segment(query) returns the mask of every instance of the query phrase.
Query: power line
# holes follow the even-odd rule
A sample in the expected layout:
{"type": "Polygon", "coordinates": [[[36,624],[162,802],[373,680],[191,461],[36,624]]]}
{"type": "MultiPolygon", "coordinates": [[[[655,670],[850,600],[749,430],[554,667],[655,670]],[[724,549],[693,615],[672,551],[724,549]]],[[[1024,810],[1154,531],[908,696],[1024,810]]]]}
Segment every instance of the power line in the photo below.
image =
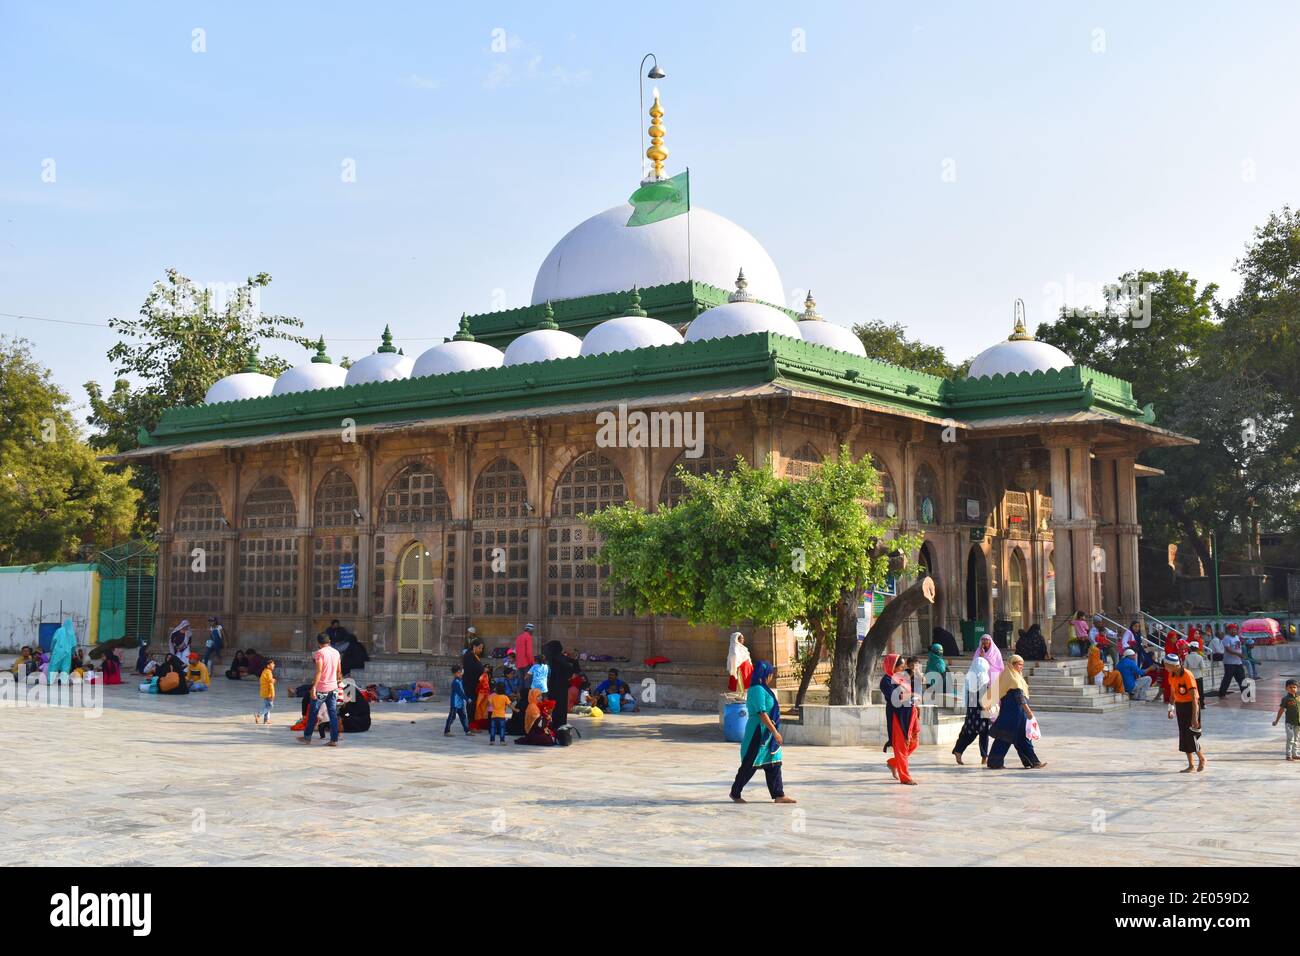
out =
{"type": "MultiPolygon", "coordinates": [[[[0,317],[18,320],[40,322],[64,325],[99,328],[117,331],[114,327],[106,323],[62,319],[24,314],[0,312],[0,317]]],[[[326,336],[327,342],[375,342],[378,336],[356,337],[344,337],[326,336]]],[[[446,336],[394,336],[397,341],[443,341],[446,336]]],[[[218,335],[223,334],[222,330],[189,329],[190,334],[205,334],[218,335]]]]}

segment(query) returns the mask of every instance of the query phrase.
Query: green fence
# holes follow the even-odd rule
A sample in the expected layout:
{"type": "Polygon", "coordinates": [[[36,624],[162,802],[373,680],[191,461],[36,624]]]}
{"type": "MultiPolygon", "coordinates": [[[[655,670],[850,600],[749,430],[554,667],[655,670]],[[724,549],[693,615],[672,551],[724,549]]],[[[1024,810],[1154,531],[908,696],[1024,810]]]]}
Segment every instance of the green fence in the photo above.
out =
{"type": "Polygon", "coordinates": [[[130,637],[147,642],[151,639],[154,623],[157,565],[157,549],[152,543],[135,541],[97,552],[94,559],[100,571],[99,640],[104,641],[124,637],[130,637]]]}

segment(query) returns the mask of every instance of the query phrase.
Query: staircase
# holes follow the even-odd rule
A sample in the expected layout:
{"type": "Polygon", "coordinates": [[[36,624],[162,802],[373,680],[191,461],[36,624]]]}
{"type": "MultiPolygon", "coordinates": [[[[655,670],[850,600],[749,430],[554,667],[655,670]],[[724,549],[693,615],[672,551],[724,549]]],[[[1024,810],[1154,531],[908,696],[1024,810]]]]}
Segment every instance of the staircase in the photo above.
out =
{"type": "Polygon", "coordinates": [[[1132,701],[1126,695],[1116,694],[1109,690],[1087,682],[1086,673],[1087,661],[1082,658],[1066,658],[1053,661],[1027,662],[1024,671],[1030,690],[1029,704],[1034,711],[1103,714],[1128,710],[1132,701]]]}

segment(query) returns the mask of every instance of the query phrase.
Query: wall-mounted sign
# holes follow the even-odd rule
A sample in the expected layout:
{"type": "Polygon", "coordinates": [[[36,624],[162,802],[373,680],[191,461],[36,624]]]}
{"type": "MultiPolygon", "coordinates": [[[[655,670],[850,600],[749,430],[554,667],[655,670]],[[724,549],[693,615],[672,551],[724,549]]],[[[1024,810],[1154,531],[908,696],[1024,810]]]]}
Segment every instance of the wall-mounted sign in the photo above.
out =
{"type": "Polygon", "coordinates": [[[338,570],[338,589],[343,590],[353,589],[355,586],[355,564],[341,564],[338,570]]]}
{"type": "Polygon", "coordinates": [[[966,498],[966,513],[969,520],[978,520],[981,516],[980,502],[978,499],[966,498]]]}

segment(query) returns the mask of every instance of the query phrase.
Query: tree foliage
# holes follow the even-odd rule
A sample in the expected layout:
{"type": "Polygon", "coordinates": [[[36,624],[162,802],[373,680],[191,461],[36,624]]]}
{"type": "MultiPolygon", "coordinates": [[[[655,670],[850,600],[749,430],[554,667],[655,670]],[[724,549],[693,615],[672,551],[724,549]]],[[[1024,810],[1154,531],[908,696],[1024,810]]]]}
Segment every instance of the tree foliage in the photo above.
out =
{"type": "Polygon", "coordinates": [[[870,320],[853,326],[853,332],[862,341],[868,357],[913,370],[950,378],[962,373],[969,363],[954,365],[948,360],[944,347],[925,344],[919,340],[908,340],[905,327],[899,323],[889,323],[879,320],[870,320]]]}
{"type": "Polygon", "coordinates": [[[915,548],[918,541],[894,539],[894,521],[873,519],[865,506],[881,499],[880,480],[868,457],[855,461],[846,448],[799,482],[776,477],[770,463],[755,469],[739,457],[734,472],[694,476],[679,470],[687,494],[680,504],[651,513],[632,502],[591,515],[588,520],[604,541],[598,561],[608,565],[617,603],[638,613],[679,617],[698,624],[736,626],[746,621],[761,626],[803,622],[822,640],[834,634],[837,608],[848,599],[855,604],[863,591],[883,584],[890,567],[890,551],[915,548]]]}
{"type": "MultiPolygon", "coordinates": [[[[86,384],[91,411],[87,421],[97,432],[89,439],[94,448],[128,450],[139,446],[138,430],[152,431],[165,409],[201,403],[209,387],[220,378],[235,373],[259,357],[259,350],[265,342],[284,341],[310,348],[313,343],[295,331],[304,325],[295,317],[260,312],[260,291],[269,285],[272,277],[264,272],[250,277],[223,296],[211,287],[202,287],[174,269],[166,270],[165,278],[155,282],[136,317],[109,319],[109,324],[120,336],[106,354],[118,377],[108,394],[95,381],[86,384]]],[[[158,503],[158,478],[147,468],[137,470],[133,483],[142,492],[136,530],[143,535],[151,534],[158,503]]],[[[289,364],[275,356],[260,356],[261,369],[272,376],[282,372],[289,364]]]]}
{"type": "Polygon", "coordinates": [[[0,432],[0,564],[24,564],[73,559],[82,543],[113,544],[129,536],[139,494],[130,484],[130,472],[111,473],[96,458],[96,452],[81,439],[67,395],[50,381],[49,372],[33,360],[26,340],[0,338],[0,419],[6,426],[0,432]]]}

